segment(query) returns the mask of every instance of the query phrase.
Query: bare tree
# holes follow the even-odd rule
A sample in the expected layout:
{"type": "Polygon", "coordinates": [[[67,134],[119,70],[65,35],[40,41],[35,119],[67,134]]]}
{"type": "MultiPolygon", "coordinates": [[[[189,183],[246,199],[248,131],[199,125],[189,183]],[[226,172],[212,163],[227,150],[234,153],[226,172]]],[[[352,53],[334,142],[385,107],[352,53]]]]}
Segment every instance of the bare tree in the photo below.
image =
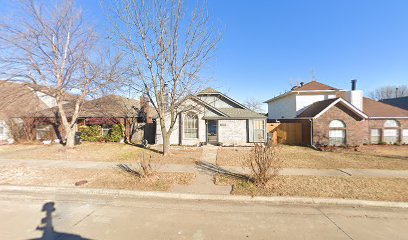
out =
{"type": "Polygon", "coordinates": [[[403,97],[408,96],[408,85],[402,85],[398,86],[388,86],[380,87],[370,92],[369,93],[369,97],[378,100],[388,99],[390,98],[403,97]]]}
{"type": "Polygon", "coordinates": [[[114,38],[118,44],[129,58],[132,68],[130,80],[133,80],[130,85],[147,96],[157,113],[163,140],[163,155],[169,153],[170,138],[180,113],[187,110],[183,107],[183,101],[188,97],[195,94],[202,89],[206,82],[199,76],[201,71],[212,55],[220,38],[220,34],[209,25],[209,19],[204,4],[196,7],[191,13],[187,13],[183,0],[154,0],[150,1],[122,0],[117,0],[110,12],[115,31],[114,38]]]}
{"type": "Polygon", "coordinates": [[[84,24],[82,11],[76,7],[75,2],[70,0],[55,1],[44,4],[37,3],[33,0],[22,1],[18,7],[22,9],[20,18],[14,18],[0,25],[0,70],[0,78],[10,81],[29,83],[32,88],[55,98],[59,116],[64,128],[67,147],[73,147],[77,120],[81,106],[87,97],[110,85],[118,79],[120,57],[112,57],[105,51],[98,51],[99,42],[95,32],[92,28],[84,24]],[[77,96],[74,101],[74,110],[72,115],[67,116],[64,104],[68,92],[74,92],[77,96]]]}
{"type": "Polygon", "coordinates": [[[249,99],[245,100],[244,105],[251,110],[257,112],[261,112],[263,111],[262,106],[262,102],[257,99],[253,98],[247,98],[249,99]]]}

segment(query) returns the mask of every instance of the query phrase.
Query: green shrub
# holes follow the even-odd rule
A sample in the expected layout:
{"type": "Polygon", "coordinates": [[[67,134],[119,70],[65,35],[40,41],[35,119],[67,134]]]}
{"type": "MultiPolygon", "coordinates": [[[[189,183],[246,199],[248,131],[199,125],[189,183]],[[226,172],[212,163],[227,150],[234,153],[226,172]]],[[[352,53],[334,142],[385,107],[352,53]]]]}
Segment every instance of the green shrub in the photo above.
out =
{"type": "Polygon", "coordinates": [[[96,142],[100,141],[103,137],[102,136],[102,130],[101,126],[97,125],[94,125],[90,126],[80,126],[79,130],[81,133],[81,140],[86,141],[92,142],[96,142]]]}
{"type": "Polygon", "coordinates": [[[117,124],[113,125],[111,130],[107,136],[107,138],[106,136],[107,141],[112,142],[120,142],[124,137],[125,129],[123,124],[117,124]]]}

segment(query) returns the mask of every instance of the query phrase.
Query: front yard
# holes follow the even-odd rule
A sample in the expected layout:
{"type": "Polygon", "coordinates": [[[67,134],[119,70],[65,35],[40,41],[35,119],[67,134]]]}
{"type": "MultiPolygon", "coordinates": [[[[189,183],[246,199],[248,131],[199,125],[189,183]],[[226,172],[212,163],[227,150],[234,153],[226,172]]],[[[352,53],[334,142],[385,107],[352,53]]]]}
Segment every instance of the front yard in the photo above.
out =
{"type": "MultiPolygon", "coordinates": [[[[319,151],[306,147],[281,145],[281,149],[280,156],[284,159],[283,166],[285,168],[302,168],[325,169],[351,168],[366,169],[380,169],[403,170],[408,170],[408,146],[388,146],[384,145],[372,146],[361,146],[356,152],[354,149],[348,150],[340,150],[336,152],[325,152],[319,151]]],[[[242,162],[251,148],[236,148],[223,148],[218,151],[217,158],[217,165],[222,166],[242,166],[242,162]]]]}
{"type": "Polygon", "coordinates": [[[0,184],[5,185],[47,186],[52,186],[75,187],[77,182],[87,181],[77,187],[116,189],[140,190],[147,191],[168,191],[173,185],[178,184],[184,185],[189,184],[194,180],[195,176],[193,173],[156,173],[152,176],[148,178],[140,178],[118,169],[84,169],[62,168],[53,168],[21,167],[12,167],[0,166],[0,184]]]}
{"type": "Polygon", "coordinates": [[[176,148],[172,150],[171,155],[164,157],[156,150],[152,150],[126,144],[112,143],[89,143],[85,142],[77,146],[73,149],[67,149],[58,144],[49,145],[35,144],[26,145],[22,144],[0,146],[0,159],[23,159],[46,160],[55,160],[100,161],[127,163],[138,162],[144,159],[151,158],[153,162],[181,164],[193,164],[200,159],[202,150],[201,148],[186,147],[184,148],[176,148]]]}
{"type": "Polygon", "coordinates": [[[285,196],[331,198],[356,199],[390,201],[408,202],[408,178],[383,178],[361,177],[333,177],[311,176],[279,176],[272,180],[264,187],[259,187],[249,182],[228,177],[222,176],[217,176],[215,180],[216,184],[223,185],[232,185],[233,189],[232,194],[236,195],[267,196],[285,196]]]}

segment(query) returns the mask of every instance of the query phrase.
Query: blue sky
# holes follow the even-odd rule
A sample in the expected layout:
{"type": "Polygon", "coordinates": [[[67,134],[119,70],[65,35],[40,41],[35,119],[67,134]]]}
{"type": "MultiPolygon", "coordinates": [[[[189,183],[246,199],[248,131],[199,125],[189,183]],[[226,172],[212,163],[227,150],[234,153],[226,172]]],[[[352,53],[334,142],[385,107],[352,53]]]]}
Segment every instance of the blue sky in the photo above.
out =
{"type": "MultiPolygon", "coordinates": [[[[222,0],[208,0],[208,7],[212,21],[219,25],[223,32],[223,39],[220,43],[215,57],[203,73],[206,78],[213,80],[210,84],[240,101],[250,97],[265,100],[289,89],[291,82],[311,81],[313,73],[317,80],[335,87],[349,89],[351,79],[358,79],[358,87],[366,92],[383,85],[395,85],[408,84],[408,1],[344,0],[274,0],[252,1],[222,0]]],[[[106,26],[97,0],[77,1],[102,31],[106,26]]],[[[7,4],[1,4],[0,10],[7,10],[7,4]]],[[[6,3],[6,0],[0,0],[0,3],[6,3]]]]}

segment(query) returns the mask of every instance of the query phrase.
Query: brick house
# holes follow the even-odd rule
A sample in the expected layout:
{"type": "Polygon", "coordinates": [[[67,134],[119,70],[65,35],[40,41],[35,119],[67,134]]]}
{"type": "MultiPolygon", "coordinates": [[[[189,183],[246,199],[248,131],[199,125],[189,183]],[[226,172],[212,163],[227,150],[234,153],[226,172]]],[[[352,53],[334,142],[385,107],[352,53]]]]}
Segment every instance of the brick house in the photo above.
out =
{"type": "Polygon", "coordinates": [[[284,124],[301,124],[302,130],[302,144],[307,145],[347,145],[376,144],[383,143],[392,144],[396,143],[401,144],[408,144],[408,111],[403,109],[380,102],[364,97],[362,91],[356,89],[356,81],[353,79],[351,91],[337,89],[315,81],[293,87],[290,91],[266,101],[268,105],[268,123],[273,124],[279,123],[284,124]]]}
{"type": "MultiPolygon", "coordinates": [[[[197,145],[205,143],[211,144],[234,145],[245,145],[266,141],[266,116],[250,110],[242,104],[227,96],[211,88],[208,88],[194,96],[191,96],[183,102],[183,109],[188,109],[178,114],[176,123],[173,131],[170,137],[170,144],[175,145],[197,145]]],[[[156,134],[156,144],[162,144],[162,135],[159,121],[157,121],[156,134]]],[[[167,117],[166,121],[169,125],[170,121],[167,117]]]]}
{"type": "MultiPolygon", "coordinates": [[[[102,136],[106,136],[112,128],[113,124],[123,124],[125,128],[125,136],[132,141],[139,142],[144,138],[152,139],[155,136],[145,136],[144,129],[146,125],[153,125],[153,121],[151,109],[148,102],[145,98],[141,97],[140,101],[116,95],[109,95],[93,100],[85,101],[81,107],[79,112],[79,116],[76,123],[79,130],[79,126],[88,126],[97,125],[101,126],[102,136]]],[[[58,107],[52,107],[34,113],[32,117],[39,119],[36,124],[35,130],[37,139],[41,140],[48,139],[46,140],[58,139],[62,140],[65,136],[61,136],[62,125],[59,120],[58,107]]],[[[69,118],[73,115],[75,104],[73,103],[67,103],[64,107],[66,115],[69,118]]]]}

